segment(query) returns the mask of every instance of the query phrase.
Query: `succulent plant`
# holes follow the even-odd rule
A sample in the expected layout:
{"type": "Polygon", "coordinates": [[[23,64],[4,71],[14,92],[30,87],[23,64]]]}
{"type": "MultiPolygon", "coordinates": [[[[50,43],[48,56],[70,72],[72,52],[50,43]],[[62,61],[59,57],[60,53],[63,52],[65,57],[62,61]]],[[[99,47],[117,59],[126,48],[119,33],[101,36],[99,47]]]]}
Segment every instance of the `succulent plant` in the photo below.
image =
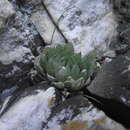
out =
{"type": "Polygon", "coordinates": [[[55,87],[63,89],[64,88],[66,88],[72,90],[78,90],[84,87],[88,79],[92,74],[93,73],[96,66],[96,58],[95,54],[91,52],[90,54],[83,56],[82,57],[81,53],[75,53],[74,50],[73,46],[70,44],[67,44],[63,45],[59,45],[53,48],[49,47],[44,48],[43,52],[35,59],[35,64],[34,62],[35,67],[39,74],[42,74],[42,76],[47,78],[55,87]]]}

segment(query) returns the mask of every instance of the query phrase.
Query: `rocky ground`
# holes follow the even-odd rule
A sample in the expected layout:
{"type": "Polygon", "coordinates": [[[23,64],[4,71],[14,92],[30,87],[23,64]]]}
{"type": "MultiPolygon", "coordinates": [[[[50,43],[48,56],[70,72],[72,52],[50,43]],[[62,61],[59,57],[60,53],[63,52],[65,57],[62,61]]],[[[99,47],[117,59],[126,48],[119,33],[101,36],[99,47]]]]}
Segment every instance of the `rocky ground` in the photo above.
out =
{"type": "Polygon", "coordinates": [[[113,1],[109,0],[43,0],[0,0],[0,130],[128,130],[130,126],[129,122],[130,118],[130,30],[129,28],[130,24],[130,5],[129,0],[117,0],[113,1]],[[54,46],[65,42],[72,43],[76,52],[80,52],[84,55],[95,49],[97,53],[101,66],[100,70],[89,86],[78,92],[74,92],[70,93],[65,91],[58,90],[52,86],[51,87],[47,81],[42,81],[40,77],[37,76],[33,66],[34,60],[45,46],[54,46]]]}

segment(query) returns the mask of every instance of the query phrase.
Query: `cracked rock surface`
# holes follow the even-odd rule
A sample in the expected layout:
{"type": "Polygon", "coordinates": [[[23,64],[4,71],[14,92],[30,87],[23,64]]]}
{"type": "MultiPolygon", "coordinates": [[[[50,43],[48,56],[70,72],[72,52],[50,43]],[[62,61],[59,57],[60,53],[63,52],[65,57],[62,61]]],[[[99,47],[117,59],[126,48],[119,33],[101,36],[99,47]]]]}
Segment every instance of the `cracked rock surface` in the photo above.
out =
{"type": "Polygon", "coordinates": [[[6,23],[6,20],[15,14],[15,11],[11,3],[7,0],[0,0],[0,30],[3,26],[4,28],[4,24],[6,23]]]}
{"type": "MultiPolygon", "coordinates": [[[[116,30],[117,24],[114,17],[110,4],[105,0],[95,0],[91,1],[87,0],[79,0],[81,1],[73,0],[48,0],[50,1],[44,0],[44,4],[47,8],[53,19],[57,24],[64,35],[69,42],[73,44],[76,52],[81,52],[83,55],[86,54],[92,50],[94,50],[98,45],[98,49],[104,51],[108,49],[108,46],[114,36],[116,36],[116,30]]],[[[37,22],[34,23],[35,25],[39,30],[40,27],[40,33],[44,32],[44,34],[42,34],[42,36],[46,42],[52,41],[52,44],[61,43],[62,39],[54,40],[57,39],[57,31],[54,29],[50,27],[52,27],[52,23],[47,23],[50,25],[46,25],[46,23],[41,22],[41,24],[40,25],[38,21],[45,21],[43,20],[48,18],[45,14],[44,16],[44,10],[39,17],[40,18],[32,16],[32,20],[37,22]],[[47,38],[46,35],[46,31],[48,35],[49,34],[50,34],[47,38]]]]}
{"type": "MultiPolygon", "coordinates": [[[[130,35],[128,18],[129,20],[128,10],[124,9],[124,4],[122,5],[122,0],[118,0],[111,4],[109,0],[29,0],[0,0],[0,130],[77,130],[129,130],[126,128],[129,123],[126,119],[129,115],[130,95],[129,91],[130,81],[129,67],[130,61],[129,56],[130,42],[129,33],[130,35]],[[43,49],[47,45],[53,46],[64,43],[67,41],[73,44],[76,52],[81,52],[83,56],[93,50],[95,50],[103,59],[107,57],[108,63],[105,63],[90,86],[84,90],[76,93],[57,90],[46,81],[40,82],[42,81],[38,76],[35,82],[32,76],[36,72],[32,71],[34,59],[43,49]],[[114,109],[112,109],[108,115],[105,110],[107,106],[107,110],[115,105],[118,107],[114,102],[115,100],[120,102],[120,113],[124,114],[120,120],[116,120],[118,117],[118,111],[114,109]],[[89,91],[97,97],[86,95],[85,91],[89,91]],[[117,113],[116,118],[110,118],[112,113],[117,113]],[[124,112],[124,106],[127,106],[128,110],[124,112]],[[110,98],[112,102],[106,103],[110,98]],[[118,7],[122,7],[120,11],[118,7]],[[117,7],[117,10],[112,10],[117,7]]],[[[129,7],[129,2],[125,6],[129,7]]]]}

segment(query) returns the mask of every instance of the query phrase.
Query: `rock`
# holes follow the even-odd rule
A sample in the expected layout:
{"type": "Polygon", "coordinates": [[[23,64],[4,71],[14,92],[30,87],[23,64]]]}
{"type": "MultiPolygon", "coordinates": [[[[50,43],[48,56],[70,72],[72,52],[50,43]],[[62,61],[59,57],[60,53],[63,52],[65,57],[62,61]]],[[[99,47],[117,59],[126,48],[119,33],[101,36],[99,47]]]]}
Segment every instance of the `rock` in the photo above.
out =
{"type": "Polygon", "coordinates": [[[5,24],[7,19],[15,14],[15,12],[13,7],[9,1],[7,0],[0,0],[0,28],[3,28],[5,24]]]}
{"type": "Polygon", "coordinates": [[[30,5],[35,6],[40,4],[41,2],[41,0],[36,0],[38,1],[34,0],[15,0],[19,3],[21,3],[30,5]]]}
{"type": "MultiPolygon", "coordinates": [[[[108,117],[100,110],[95,107],[83,96],[75,96],[65,100],[55,88],[51,87],[46,83],[37,84],[36,86],[30,87],[30,81],[29,72],[33,65],[34,56],[39,54],[45,44],[44,45],[43,38],[46,43],[54,45],[65,42],[63,37],[57,30],[53,22],[43,8],[40,0],[9,0],[13,3],[14,7],[6,0],[0,0],[0,29],[5,28],[0,31],[0,129],[3,130],[48,130],[52,129],[57,130],[71,130],[75,129],[82,130],[127,130],[122,126],[108,117]],[[5,26],[7,20],[8,22],[7,26],[5,26]],[[12,18],[11,18],[14,14],[16,15],[12,18]]],[[[108,46],[111,41],[117,34],[116,28],[117,24],[112,10],[107,0],[95,0],[91,1],[87,0],[47,0],[43,0],[53,19],[69,42],[73,43],[76,51],[77,52],[81,51],[83,55],[96,48],[96,50],[102,53],[108,49],[108,46]]],[[[110,65],[116,64],[115,62],[119,62],[117,67],[114,66],[112,70],[112,74],[115,74],[113,82],[121,80],[121,83],[126,84],[125,89],[118,82],[119,90],[115,87],[113,92],[115,92],[110,98],[113,96],[115,99],[120,101],[129,107],[129,77],[127,79],[127,73],[129,75],[129,64],[126,63],[129,61],[129,56],[121,56],[120,60],[115,59],[113,64],[109,62],[110,65]],[[117,73],[119,68],[123,69],[123,74],[123,78],[117,73]],[[126,66],[128,70],[124,70],[126,66]]],[[[122,33],[121,38],[127,43],[129,42],[128,34],[122,33]]],[[[104,55],[110,57],[114,57],[114,53],[111,51],[107,51],[104,55]]],[[[107,79],[103,80],[107,82],[107,79]]]]}
{"type": "Polygon", "coordinates": [[[43,40],[39,34],[36,30],[36,29],[29,19],[28,10],[30,9],[21,8],[14,2],[16,1],[11,1],[13,6],[14,6],[15,11],[15,15],[14,17],[9,19],[8,21],[8,25],[0,32],[0,84],[1,84],[0,88],[0,92],[4,90],[2,89],[8,89],[12,87],[20,87],[29,86],[31,81],[30,82],[30,77],[29,73],[33,66],[34,55],[35,56],[39,55],[39,54],[43,48],[44,44],[43,40]],[[24,9],[24,13],[23,11],[24,9]]]}
{"type": "Polygon", "coordinates": [[[43,124],[44,127],[43,130],[49,130],[53,128],[55,130],[126,130],[122,126],[109,118],[101,111],[92,106],[92,105],[87,99],[82,96],[75,96],[65,101],[57,106],[53,109],[52,114],[48,119],[48,122],[43,124]]]}
{"type": "Polygon", "coordinates": [[[82,121],[71,121],[73,122],[69,122],[64,125],[62,129],[65,130],[71,130],[69,129],[74,130],[76,129],[81,130],[85,130],[87,127],[87,123],[82,121]]]}
{"type": "Polygon", "coordinates": [[[24,8],[24,14],[22,9],[21,11],[17,6],[18,5],[14,5],[17,11],[16,12],[16,17],[10,21],[9,25],[14,28],[18,31],[20,36],[18,36],[22,38],[22,44],[31,50],[34,55],[37,56],[41,51],[45,45],[43,40],[39,33],[37,31],[35,27],[31,21],[30,20],[30,15],[28,13],[31,11],[29,10],[24,8]]]}
{"type": "MultiPolygon", "coordinates": [[[[43,90],[45,89],[36,88],[39,86],[37,85],[34,89],[30,91],[26,90],[19,95],[20,96],[15,98],[19,98],[5,113],[1,116],[0,121],[0,129],[3,130],[16,130],[20,129],[29,130],[41,130],[42,124],[42,122],[46,121],[50,114],[51,114],[51,110],[56,104],[56,92],[55,88],[51,87],[47,89],[43,90]]],[[[43,86],[41,87],[44,87],[44,85],[42,84],[43,86]]]]}
{"type": "MultiPolygon", "coordinates": [[[[110,127],[110,129],[107,125],[103,127],[102,125],[98,124],[101,120],[101,122],[105,119],[101,119],[100,121],[100,119],[96,121],[95,122],[91,127],[87,127],[87,122],[83,121],[71,121],[67,123],[63,126],[62,130],[126,130],[121,126],[119,125],[118,127],[118,124],[114,124],[113,126],[115,127],[113,128],[110,127]]],[[[109,125],[111,125],[112,121],[110,124],[108,122],[108,126],[109,125]]]]}
{"type": "Polygon", "coordinates": [[[53,23],[51,21],[47,14],[45,12],[41,11],[42,12],[37,12],[33,14],[32,15],[31,19],[33,23],[36,27],[38,31],[47,44],[56,43],[64,43],[64,40],[60,34],[57,30],[53,23]]]}
{"type": "Polygon", "coordinates": [[[119,54],[117,55],[121,54],[125,54],[130,48],[130,37],[129,39],[130,35],[130,29],[129,28],[130,24],[129,24],[125,22],[125,23],[118,24],[120,25],[117,27],[117,30],[119,34],[116,39],[111,42],[110,44],[110,48],[116,52],[116,54],[119,54]]]}
{"type": "MultiPolygon", "coordinates": [[[[67,38],[69,42],[73,43],[73,44],[75,48],[76,52],[82,52],[83,55],[86,54],[96,48],[98,48],[98,51],[103,51],[108,49],[108,45],[112,39],[117,34],[116,32],[117,22],[115,21],[115,17],[109,4],[108,1],[100,0],[87,1],[85,0],[76,1],[72,0],[63,1],[51,0],[47,0],[49,1],[44,1],[44,5],[45,4],[53,19],[57,24],[66,38],[67,38]]],[[[45,32],[45,23],[41,22],[38,24],[39,23],[35,24],[38,29],[40,27],[44,27],[44,28],[40,28],[39,33],[44,32],[44,35],[49,34],[48,37],[49,37],[49,41],[51,41],[52,35],[52,31],[50,31],[51,33],[50,34],[45,32]],[[38,28],[37,25],[39,26],[38,28]]],[[[49,22],[47,23],[50,24],[46,26],[46,30],[50,30],[51,24],[53,23],[49,22]]],[[[41,15],[44,15],[43,20],[44,21],[46,20],[48,16],[45,16],[43,12],[41,15]]],[[[53,37],[57,37],[57,31],[56,30],[53,37]]],[[[48,42],[48,38],[47,40],[45,36],[44,38],[45,42],[48,42]]],[[[59,42],[63,40],[59,40],[58,42],[59,42]]],[[[55,42],[52,43],[55,44],[55,42]]]]}
{"type": "Polygon", "coordinates": [[[125,43],[127,45],[127,49],[130,49],[130,29],[128,28],[124,30],[120,33],[120,35],[121,41],[125,43]]]}
{"type": "Polygon", "coordinates": [[[76,127],[77,129],[78,130],[126,130],[123,126],[119,124],[107,117],[104,113],[93,106],[88,100],[88,99],[80,95],[74,96],[64,101],[61,100],[61,96],[59,92],[54,88],[49,86],[47,82],[43,82],[35,86],[28,88],[23,89],[19,89],[9,97],[6,97],[1,108],[0,109],[0,129],[3,130],[9,130],[7,129],[14,130],[22,129],[27,130],[49,130],[53,128],[53,130],[75,130],[76,127]]]}
{"type": "Polygon", "coordinates": [[[101,70],[98,74],[97,76],[92,83],[88,88],[88,89],[91,93],[104,98],[109,99],[113,99],[117,101],[121,102],[126,105],[129,106],[130,106],[130,90],[129,92],[130,84],[130,53],[128,53],[124,56],[119,56],[114,59],[110,62],[104,65],[101,70]]]}
{"type": "Polygon", "coordinates": [[[115,51],[110,50],[108,51],[105,53],[104,52],[104,57],[107,57],[112,58],[116,57],[115,51]]]}
{"type": "MultiPolygon", "coordinates": [[[[112,1],[112,0],[110,1],[112,2],[116,13],[119,13],[117,14],[121,15],[121,18],[122,16],[124,20],[128,22],[130,22],[130,12],[129,7],[130,9],[130,4],[129,0],[116,0],[112,1]]],[[[119,18],[120,20],[120,15],[119,18]]]]}
{"type": "Polygon", "coordinates": [[[0,87],[0,91],[1,91],[5,88],[9,88],[18,85],[23,79],[27,79],[28,78],[27,74],[32,66],[32,62],[34,58],[34,57],[30,49],[23,45],[24,39],[24,38],[19,31],[14,28],[10,28],[10,29],[0,33],[0,82],[1,86],[0,87]]]}
{"type": "MultiPolygon", "coordinates": [[[[7,65],[12,63],[13,61],[18,62],[24,62],[24,63],[28,62],[28,59],[24,59],[25,55],[29,55],[31,56],[31,52],[28,48],[21,45],[20,46],[20,41],[21,43],[23,39],[24,38],[20,37],[19,31],[18,33],[17,30],[14,28],[10,30],[6,35],[8,37],[3,37],[1,34],[1,39],[0,54],[1,55],[0,60],[1,63],[7,65]],[[12,43],[15,42],[14,44],[12,43]],[[6,38],[8,39],[5,39],[6,38]]],[[[26,57],[31,59],[32,57],[28,57],[30,56],[26,57]]]]}

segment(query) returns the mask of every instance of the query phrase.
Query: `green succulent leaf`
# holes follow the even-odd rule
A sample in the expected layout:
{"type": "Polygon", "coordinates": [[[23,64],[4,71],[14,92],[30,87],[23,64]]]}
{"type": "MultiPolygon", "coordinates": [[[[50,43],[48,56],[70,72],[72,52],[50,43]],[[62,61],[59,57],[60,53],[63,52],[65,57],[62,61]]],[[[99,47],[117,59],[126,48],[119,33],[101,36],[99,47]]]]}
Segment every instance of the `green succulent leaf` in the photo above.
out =
{"type": "Polygon", "coordinates": [[[83,77],[80,78],[73,83],[72,88],[73,90],[77,90],[81,89],[84,84],[85,81],[83,77]]]}
{"type": "Polygon", "coordinates": [[[76,53],[78,54],[75,54],[74,58],[78,66],[81,68],[81,64],[82,58],[81,53],[76,53]]]}
{"type": "Polygon", "coordinates": [[[71,76],[68,76],[66,81],[64,83],[67,89],[68,88],[72,88],[72,84],[73,85],[75,81],[74,80],[71,76]]]}
{"type": "Polygon", "coordinates": [[[48,79],[53,82],[56,81],[55,77],[51,76],[52,75],[47,74],[48,79]]]}
{"type": "Polygon", "coordinates": [[[88,73],[86,69],[83,69],[80,73],[80,77],[83,77],[85,79],[87,77],[88,73]]]}
{"type": "Polygon", "coordinates": [[[67,69],[63,66],[55,75],[55,76],[58,81],[62,81],[62,82],[66,80],[67,76],[68,76],[67,69]]]}
{"type": "Polygon", "coordinates": [[[78,65],[76,64],[74,64],[71,70],[71,75],[76,81],[79,77],[80,73],[80,69],[78,65]]]}
{"type": "Polygon", "coordinates": [[[48,61],[48,63],[46,65],[46,70],[49,75],[54,76],[55,75],[55,71],[53,70],[55,69],[53,65],[53,59],[51,57],[48,61]]]}
{"type": "Polygon", "coordinates": [[[40,61],[40,57],[38,56],[35,60],[34,64],[35,68],[38,72],[39,73],[45,75],[45,71],[44,70],[42,66],[41,68],[40,61]]]}
{"type": "Polygon", "coordinates": [[[64,89],[64,83],[62,82],[53,82],[53,85],[60,89],[64,89]]]}

